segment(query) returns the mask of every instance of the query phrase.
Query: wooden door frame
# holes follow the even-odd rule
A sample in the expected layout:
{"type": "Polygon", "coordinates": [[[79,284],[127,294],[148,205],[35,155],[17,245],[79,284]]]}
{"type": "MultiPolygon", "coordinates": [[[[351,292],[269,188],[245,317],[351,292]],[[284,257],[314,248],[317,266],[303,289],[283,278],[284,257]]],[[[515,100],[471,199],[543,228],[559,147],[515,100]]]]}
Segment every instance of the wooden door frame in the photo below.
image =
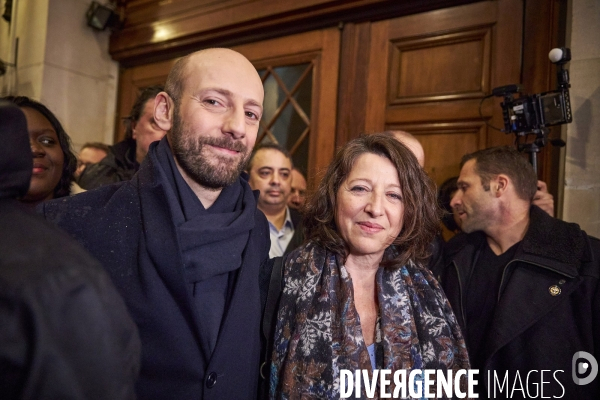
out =
{"type": "Polygon", "coordinates": [[[230,47],[253,42],[337,26],[343,23],[369,21],[419,13],[461,4],[471,3],[478,0],[270,0],[225,0],[218,2],[200,2],[193,0],[167,1],[145,0],[128,0],[117,2],[125,25],[111,35],[109,50],[111,56],[123,66],[130,67],[175,58],[200,48],[213,47],[230,47]]]}

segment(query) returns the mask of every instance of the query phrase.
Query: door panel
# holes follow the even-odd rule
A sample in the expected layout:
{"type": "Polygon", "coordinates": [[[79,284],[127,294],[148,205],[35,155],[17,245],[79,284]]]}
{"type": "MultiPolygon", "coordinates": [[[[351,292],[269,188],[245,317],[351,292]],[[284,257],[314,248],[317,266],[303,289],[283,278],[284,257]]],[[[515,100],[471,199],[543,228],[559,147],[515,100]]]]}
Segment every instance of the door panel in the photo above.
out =
{"type": "Polygon", "coordinates": [[[392,60],[390,68],[390,91],[389,104],[409,104],[439,100],[447,100],[471,98],[480,98],[489,88],[489,60],[491,29],[489,28],[462,32],[454,34],[415,40],[399,40],[392,43],[392,60]],[[444,70],[444,74],[439,73],[444,70]]]}

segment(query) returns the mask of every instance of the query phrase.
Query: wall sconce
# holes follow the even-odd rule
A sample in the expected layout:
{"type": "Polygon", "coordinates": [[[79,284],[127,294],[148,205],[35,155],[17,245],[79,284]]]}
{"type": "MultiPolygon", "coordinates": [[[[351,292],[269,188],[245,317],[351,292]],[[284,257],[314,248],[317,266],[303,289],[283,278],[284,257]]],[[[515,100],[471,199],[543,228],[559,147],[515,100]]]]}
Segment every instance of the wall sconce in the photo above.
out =
{"type": "Polygon", "coordinates": [[[87,25],[98,31],[102,31],[108,28],[112,29],[120,26],[120,19],[118,14],[114,12],[114,10],[110,8],[100,4],[96,1],[92,1],[86,13],[87,25]]]}
{"type": "Polygon", "coordinates": [[[5,75],[7,71],[7,67],[10,66],[14,67],[17,65],[15,64],[7,63],[0,59],[0,76],[1,76],[5,75]]]}

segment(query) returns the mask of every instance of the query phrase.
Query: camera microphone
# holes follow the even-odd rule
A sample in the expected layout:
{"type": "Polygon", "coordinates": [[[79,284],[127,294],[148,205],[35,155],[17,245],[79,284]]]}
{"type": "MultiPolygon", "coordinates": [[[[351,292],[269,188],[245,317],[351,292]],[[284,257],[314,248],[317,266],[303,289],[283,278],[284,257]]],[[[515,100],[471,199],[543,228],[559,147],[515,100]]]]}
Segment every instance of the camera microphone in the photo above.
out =
{"type": "Polygon", "coordinates": [[[555,48],[550,51],[548,55],[549,58],[552,63],[557,64],[563,64],[571,60],[571,54],[570,49],[566,48],[562,47],[564,48],[555,48]]]}

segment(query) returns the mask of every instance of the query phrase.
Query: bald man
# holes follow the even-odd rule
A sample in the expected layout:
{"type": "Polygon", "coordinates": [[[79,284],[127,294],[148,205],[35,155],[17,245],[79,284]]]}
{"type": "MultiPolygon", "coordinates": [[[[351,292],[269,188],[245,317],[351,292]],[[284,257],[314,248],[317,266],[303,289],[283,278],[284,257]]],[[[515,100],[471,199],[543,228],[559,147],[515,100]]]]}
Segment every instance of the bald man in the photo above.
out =
{"type": "Polygon", "coordinates": [[[399,141],[409,148],[413,153],[417,159],[421,167],[424,167],[425,154],[422,146],[420,142],[411,134],[405,131],[398,130],[389,132],[399,141]]]}
{"type": "Polygon", "coordinates": [[[297,169],[293,167],[292,171],[291,194],[288,200],[288,207],[293,209],[300,210],[304,204],[306,197],[307,182],[303,174],[297,169]]]}
{"type": "Polygon", "coordinates": [[[261,304],[258,279],[260,266],[268,260],[270,244],[267,219],[257,208],[255,196],[245,179],[239,177],[255,143],[263,108],[263,86],[257,71],[243,55],[228,49],[210,49],[190,54],[177,61],[170,72],[165,87],[155,98],[154,120],[158,127],[168,133],[163,139],[150,145],[149,152],[131,181],[106,186],[57,202],[47,203],[42,211],[85,246],[107,269],[138,326],[142,343],[142,368],[136,390],[139,399],[255,399],[259,377],[261,304]]]}

